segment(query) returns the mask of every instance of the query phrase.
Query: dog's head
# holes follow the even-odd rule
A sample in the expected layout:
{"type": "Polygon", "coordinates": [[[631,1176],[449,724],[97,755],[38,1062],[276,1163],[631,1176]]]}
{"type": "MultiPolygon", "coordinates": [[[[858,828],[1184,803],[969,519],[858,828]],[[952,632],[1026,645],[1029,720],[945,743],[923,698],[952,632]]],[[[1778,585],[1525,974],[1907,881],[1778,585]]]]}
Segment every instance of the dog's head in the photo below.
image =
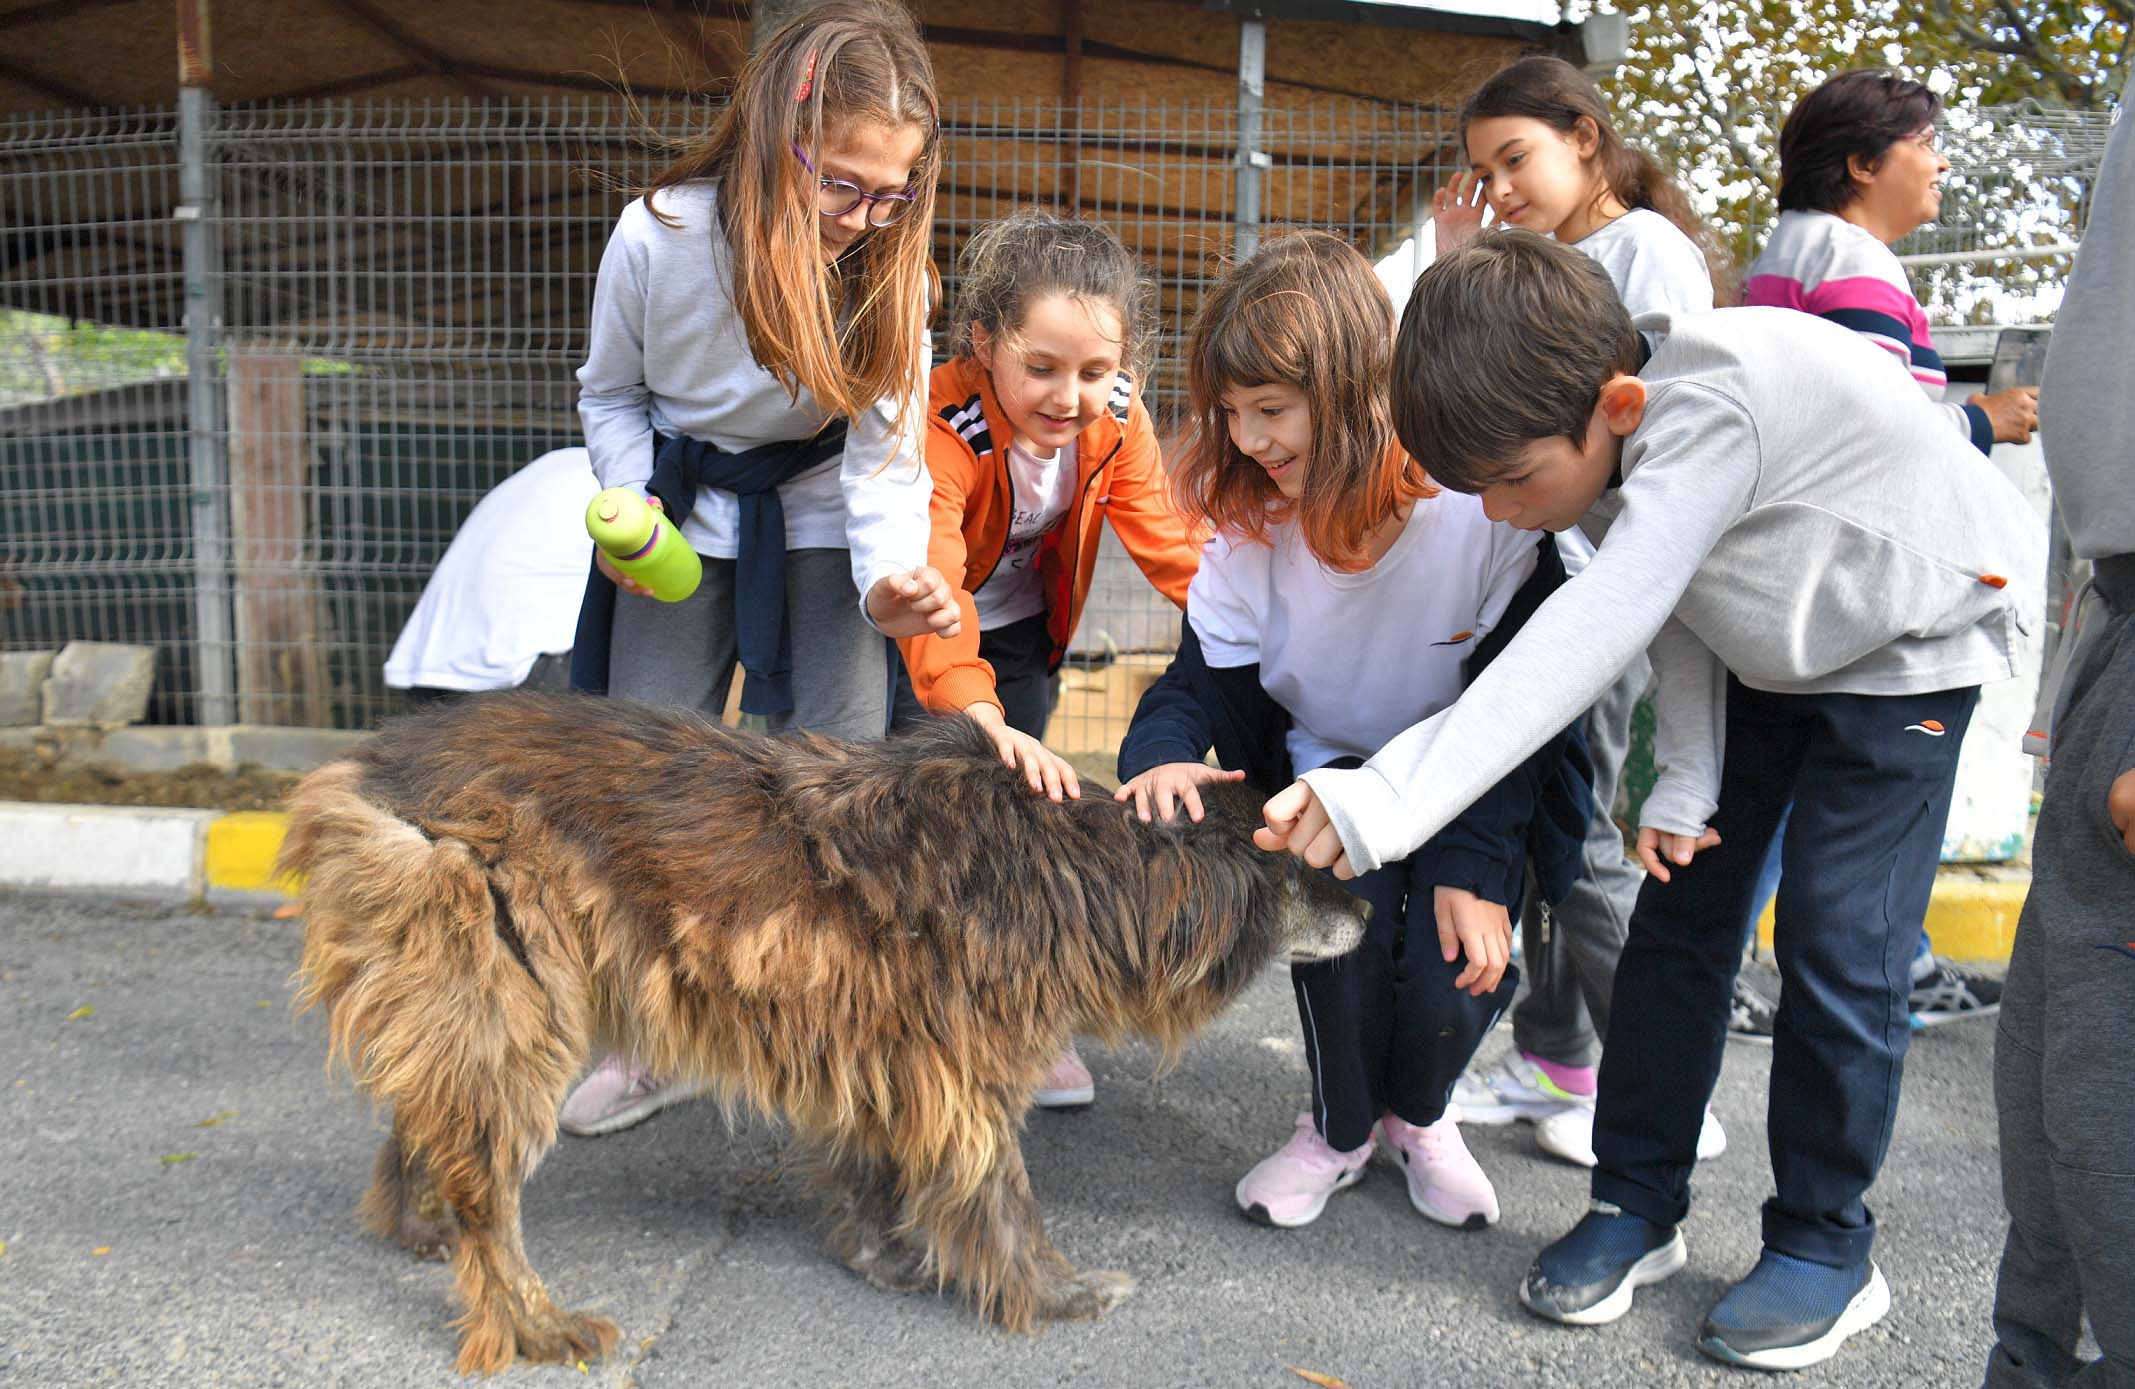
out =
{"type": "Polygon", "coordinates": [[[1170,992],[1172,1007],[1193,1011],[1188,996],[1197,996],[1210,1014],[1229,1002],[1264,964],[1277,959],[1303,962],[1333,958],[1355,948],[1363,939],[1370,906],[1288,853],[1264,851],[1252,842],[1252,831],[1262,824],[1263,794],[1239,783],[1216,783],[1199,788],[1206,815],[1197,823],[1182,813],[1170,821],[1148,827],[1151,906],[1149,953],[1162,967],[1158,984],[1170,992]]]}

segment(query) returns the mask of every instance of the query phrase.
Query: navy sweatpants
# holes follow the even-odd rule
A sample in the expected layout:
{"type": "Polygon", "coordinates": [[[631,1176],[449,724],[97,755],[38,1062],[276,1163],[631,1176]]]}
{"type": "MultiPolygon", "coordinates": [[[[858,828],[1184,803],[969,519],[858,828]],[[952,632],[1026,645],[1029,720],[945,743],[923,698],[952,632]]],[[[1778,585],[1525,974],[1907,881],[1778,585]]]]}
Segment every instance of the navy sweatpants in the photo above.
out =
{"type": "MultiPolygon", "coordinates": [[[[1292,966],[1292,978],[1312,1081],[1313,1118],[1322,1136],[1335,1149],[1346,1152],[1364,1144],[1381,1114],[1389,1112],[1421,1127],[1443,1115],[1453,1084],[1516,992],[1519,970],[1509,964],[1498,988],[1479,998],[1452,986],[1467,964],[1464,952],[1449,964],[1441,958],[1433,907],[1434,885],[1421,880],[1413,859],[1404,859],[1340,884],[1373,905],[1365,940],[1356,950],[1334,959],[1292,966]]],[[[1509,908],[1516,920],[1519,902],[1509,908]]]]}
{"type": "Polygon", "coordinates": [[[1863,1199],[1885,1156],[1896,1113],[1908,1022],[1911,961],[1932,888],[1964,733],[1977,699],[1977,686],[1906,696],[1771,694],[1729,678],[1722,787],[1711,823],[1722,842],[1641,889],[1618,970],[1599,1078],[1593,1196],[1665,1226],[1685,1216],[1699,1128],[1721,1065],[1731,984],[1740,961],[1740,933],[1763,857],[1790,797],[1794,806],[1785,841],[1774,947],[1784,984],[1775,1029],[1768,1130],[1777,1193],[1763,1208],[1763,1240],[1780,1253],[1839,1267],[1859,1264],[1873,1244],[1874,1220],[1863,1199]]]}

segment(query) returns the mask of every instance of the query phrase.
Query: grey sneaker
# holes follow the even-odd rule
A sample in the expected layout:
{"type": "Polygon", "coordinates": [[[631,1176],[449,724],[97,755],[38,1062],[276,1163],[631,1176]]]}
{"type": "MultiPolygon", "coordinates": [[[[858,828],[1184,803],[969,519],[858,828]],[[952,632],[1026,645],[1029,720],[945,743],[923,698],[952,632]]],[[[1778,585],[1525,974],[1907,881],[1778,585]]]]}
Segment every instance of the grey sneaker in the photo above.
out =
{"type": "Polygon", "coordinates": [[[1998,1013],[2001,1004],[2002,982],[1986,976],[1960,969],[1942,958],[1930,956],[1924,972],[1916,975],[1912,982],[1908,1005],[1916,1026],[1927,1027],[1964,1019],[1990,1016],[1998,1013]]]}
{"type": "Polygon", "coordinates": [[[1768,1046],[1773,1042],[1777,1004],[1752,985],[1738,975],[1734,982],[1728,1022],[1728,1035],[1730,1040],[1768,1046]]]}

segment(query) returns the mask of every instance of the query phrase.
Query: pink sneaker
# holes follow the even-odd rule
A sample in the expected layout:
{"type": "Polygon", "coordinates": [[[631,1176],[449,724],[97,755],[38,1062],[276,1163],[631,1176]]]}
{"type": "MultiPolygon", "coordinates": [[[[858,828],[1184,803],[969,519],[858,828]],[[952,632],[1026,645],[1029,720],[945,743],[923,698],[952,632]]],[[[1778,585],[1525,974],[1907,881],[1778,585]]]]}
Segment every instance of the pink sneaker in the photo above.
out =
{"type": "Polygon", "coordinates": [[[1455,1114],[1450,1111],[1429,1126],[1417,1127],[1389,1113],[1383,1117],[1378,1128],[1395,1160],[1404,1170],[1409,1197],[1414,1208],[1426,1217],[1445,1225],[1466,1229],[1482,1229],[1497,1223],[1501,1214],[1492,1184],[1463,1144],[1455,1114]]]}
{"type": "Polygon", "coordinates": [[[1034,1106],[1051,1109],[1069,1109],[1087,1106],[1094,1101],[1094,1082],[1091,1074],[1080,1059],[1072,1038],[1032,1096],[1034,1106]]]}
{"type": "Polygon", "coordinates": [[[1319,1134],[1308,1112],[1297,1117],[1295,1132],[1283,1147],[1254,1166],[1238,1183],[1235,1194],[1238,1205],[1250,1219],[1273,1226],[1291,1228],[1307,1225],[1320,1215],[1332,1193],[1358,1182],[1374,1148],[1370,1139],[1348,1154],[1333,1149],[1319,1134]]]}
{"type": "Polygon", "coordinates": [[[598,1136],[616,1132],[639,1123],[665,1108],[702,1092],[700,1087],[691,1083],[664,1083],[627,1056],[617,1053],[609,1055],[567,1098],[559,1114],[559,1127],[578,1136],[598,1136]]]}

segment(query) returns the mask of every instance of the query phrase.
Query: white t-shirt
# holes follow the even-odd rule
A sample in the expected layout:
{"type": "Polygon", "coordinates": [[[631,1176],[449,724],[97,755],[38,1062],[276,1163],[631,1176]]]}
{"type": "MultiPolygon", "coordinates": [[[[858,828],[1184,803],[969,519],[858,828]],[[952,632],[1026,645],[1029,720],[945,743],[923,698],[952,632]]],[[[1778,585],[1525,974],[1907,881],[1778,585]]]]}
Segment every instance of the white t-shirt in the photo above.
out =
{"type": "Polygon", "coordinates": [[[465,691],[514,687],[523,681],[540,655],[571,650],[594,547],[585,526],[585,509],[600,489],[583,446],[546,453],[502,481],[476,504],[441,557],[384,665],[384,683],[393,688],[429,687],[465,691]]]}
{"type": "Polygon", "coordinates": [[[1066,514],[1072,503],[1076,476],[1077,441],[1073,441],[1045,458],[1033,454],[1021,440],[1010,444],[1007,466],[1012,490],[1011,522],[1001,557],[974,597],[981,632],[997,629],[1044,611],[1045,599],[1036,563],[1044,539],[1066,514]]]}
{"type": "Polygon", "coordinates": [[[1368,758],[1400,731],[1452,704],[1461,695],[1468,656],[1499,621],[1517,590],[1535,570],[1538,537],[1488,520],[1475,496],[1445,492],[1417,501],[1399,538],[1371,569],[1352,575],[1321,566],[1294,523],[1276,527],[1268,545],[1220,534],[1210,540],[1189,591],[1188,614],[1209,666],[1221,668],[1259,663],[1262,688],[1293,717],[1287,746],[1296,772],[1303,773],[1344,755],[1368,758]]]}
{"type": "MultiPolygon", "coordinates": [[[[1674,318],[1713,311],[1714,292],[1707,263],[1698,245],[1675,224],[1656,211],[1636,208],[1570,245],[1599,262],[1607,272],[1627,310],[1634,319],[1647,313],[1667,313],[1674,318]]],[[[1569,575],[1579,574],[1595,552],[1592,543],[1575,527],[1559,534],[1559,548],[1569,575]]],[[[1658,347],[1656,334],[1645,333],[1648,348],[1658,347]]]]}

